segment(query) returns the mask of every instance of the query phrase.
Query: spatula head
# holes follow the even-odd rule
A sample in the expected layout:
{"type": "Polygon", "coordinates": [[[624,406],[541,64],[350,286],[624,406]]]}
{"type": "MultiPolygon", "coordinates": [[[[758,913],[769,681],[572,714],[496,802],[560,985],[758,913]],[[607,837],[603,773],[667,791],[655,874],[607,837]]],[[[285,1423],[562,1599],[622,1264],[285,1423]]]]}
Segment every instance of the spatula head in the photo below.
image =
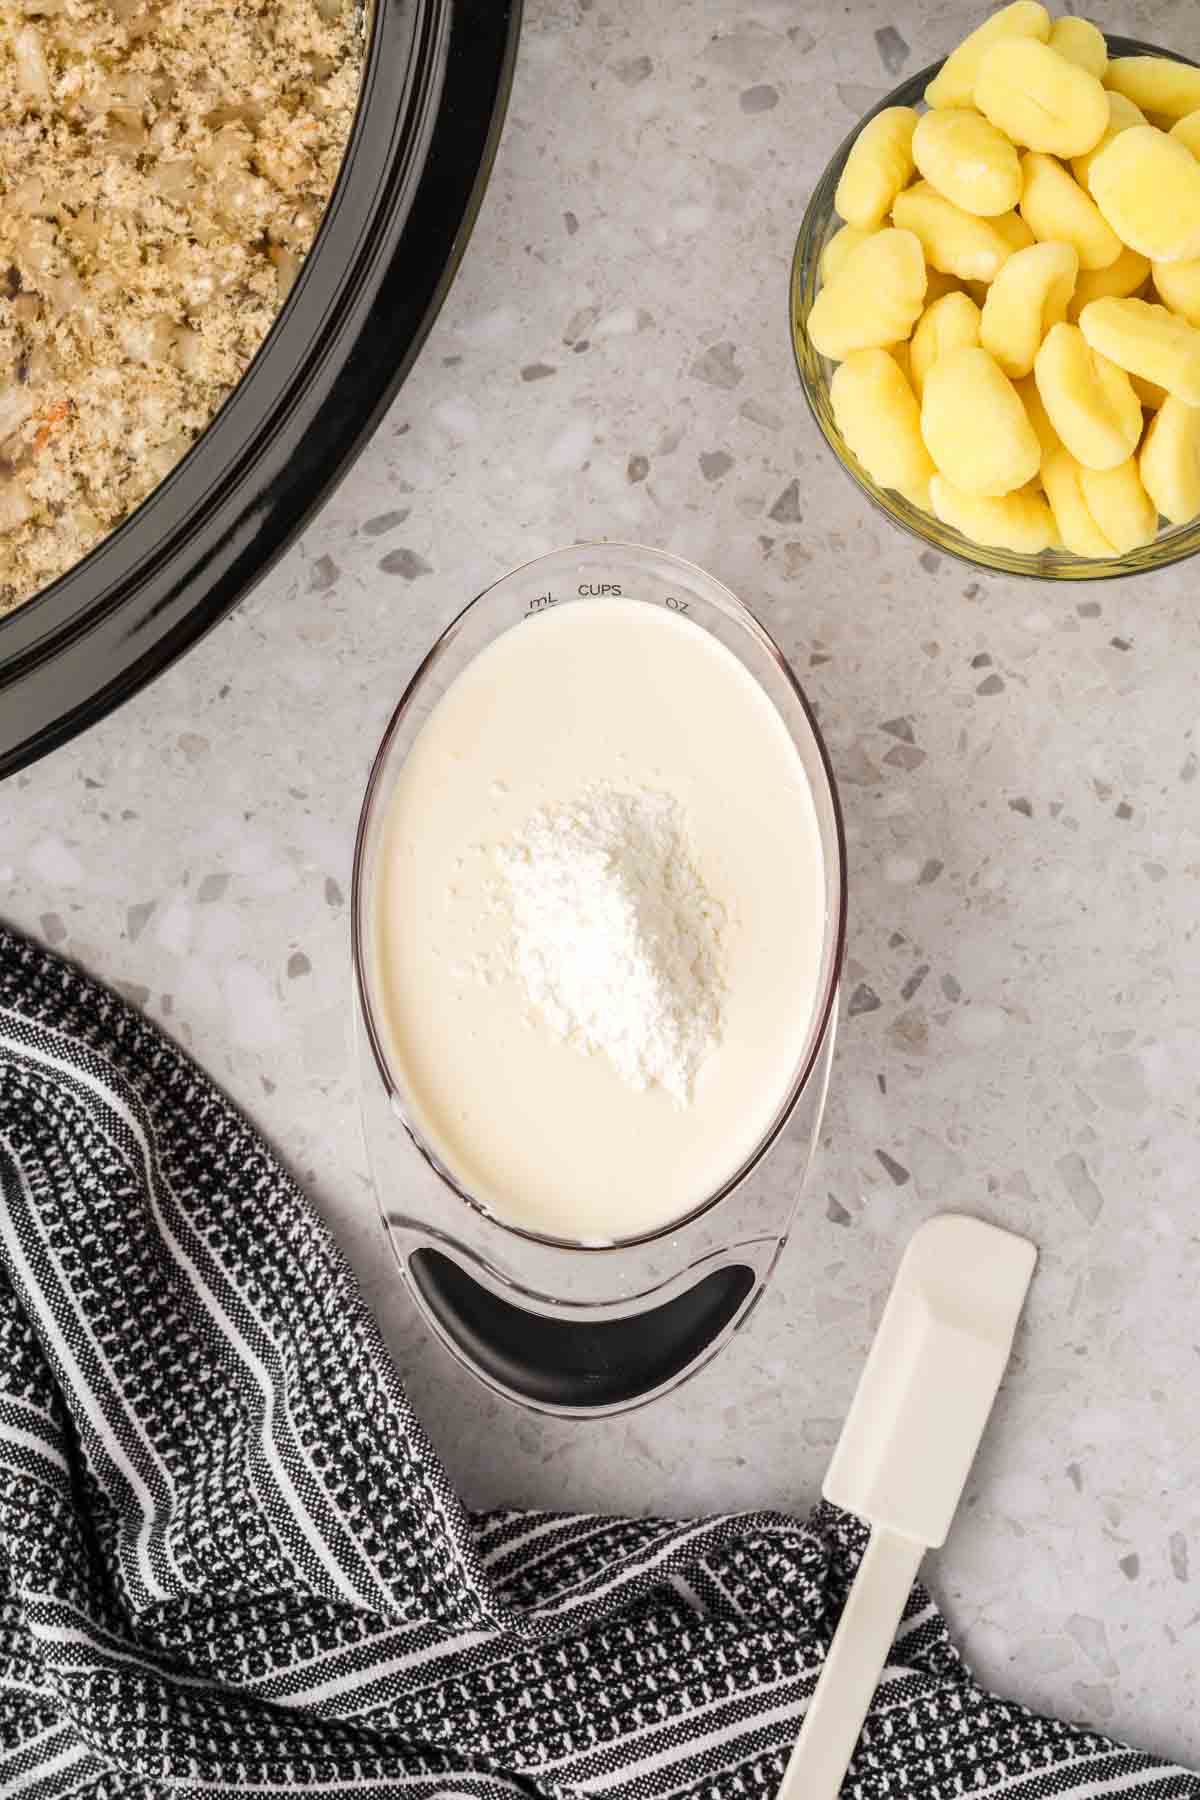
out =
{"type": "Polygon", "coordinates": [[[1036,1247],[1026,1239],[966,1216],[945,1213],[927,1222],[916,1232],[905,1253],[824,1484],[825,1498],[871,1523],[932,1548],[944,1543],[1008,1360],[1015,1328],[1036,1261],[1036,1247]]]}

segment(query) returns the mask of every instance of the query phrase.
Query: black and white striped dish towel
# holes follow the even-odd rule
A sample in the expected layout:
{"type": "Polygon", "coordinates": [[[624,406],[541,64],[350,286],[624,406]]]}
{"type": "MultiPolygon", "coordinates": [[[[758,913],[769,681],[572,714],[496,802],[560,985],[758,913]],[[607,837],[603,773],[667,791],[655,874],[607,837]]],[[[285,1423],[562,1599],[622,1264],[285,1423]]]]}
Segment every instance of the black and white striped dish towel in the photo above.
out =
{"type": "MultiPolygon", "coordinates": [[[[201,1072],[130,1007],[60,960],[0,928],[0,1796],[36,1800],[296,1794],[405,1800],[651,1800],[774,1793],[861,1542],[855,1524],[824,1509],[805,1525],[766,1512],[682,1523],[520,1513],[469,1515],[450,1489],[336,1247],[267,1148],[201,1072]]],[[[957,1657],[927,1596],[917,1589],[843,1792],[860,1800],[1200,1795],[1200,1777],[982,1693],[957,1657]]]]}

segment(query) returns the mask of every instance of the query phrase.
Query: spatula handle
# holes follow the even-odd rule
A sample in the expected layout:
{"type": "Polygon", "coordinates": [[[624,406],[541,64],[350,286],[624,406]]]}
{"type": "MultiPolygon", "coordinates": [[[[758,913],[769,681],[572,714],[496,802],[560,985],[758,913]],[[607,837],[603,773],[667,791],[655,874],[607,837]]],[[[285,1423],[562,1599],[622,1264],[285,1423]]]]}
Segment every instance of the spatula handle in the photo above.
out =
{"type": "Polygon", "coordinates": [[[836,1800],[910,1594],[925,1547],[909,1539],[878,1529],[873,1531],[845,1605],[776,1800],[836,1800]]]}

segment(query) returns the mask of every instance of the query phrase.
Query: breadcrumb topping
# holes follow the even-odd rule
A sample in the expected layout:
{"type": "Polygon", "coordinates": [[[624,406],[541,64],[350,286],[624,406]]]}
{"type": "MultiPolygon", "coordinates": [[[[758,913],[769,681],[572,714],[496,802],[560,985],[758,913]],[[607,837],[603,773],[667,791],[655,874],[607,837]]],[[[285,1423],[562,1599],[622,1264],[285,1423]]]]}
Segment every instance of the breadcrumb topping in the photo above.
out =
{"type": "Polygon", "coordinates": [[[318,227],[341,164],[357,101],[362,55],[360,0],[0,0],[0,615],[29,597],[76,563],[155,487],[205,427],[242,376],[285,299],[318,227]]]}

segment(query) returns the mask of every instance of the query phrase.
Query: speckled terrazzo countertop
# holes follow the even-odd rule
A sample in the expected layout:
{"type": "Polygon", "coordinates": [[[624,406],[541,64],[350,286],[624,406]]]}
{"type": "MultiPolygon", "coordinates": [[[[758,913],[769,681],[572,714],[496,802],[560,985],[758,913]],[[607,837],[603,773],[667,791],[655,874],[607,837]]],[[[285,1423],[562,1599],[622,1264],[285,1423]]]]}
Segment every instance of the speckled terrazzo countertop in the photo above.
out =
{"type": "MultiPolygon", "coordinates": [[[[794,381],[784,313],[789,254],[806,195],[834,145],[895,78],[943,52],[981,10],[957,0],[896,7],[879,0],[531,0],[511,113],[491,189],[461,274],[412,378],[353,474],[286,562],[181,665],[100,727],[0,789],[0,910],[84,962],[165,1023],[254,1116],[302,1176],[354,1262],[447,1462],[471,1501],[690,1512],[751,1504],[806,1509],[816,1490],[903,1244],[921,1218],[951,1205],[976,1211],[1037,1238],[1043,1259],[1015,1364],[951,1546],[932,1565],[933,1582],[984,1677],[1015,1695],[1200,1764],[1200,1144],[1199,640],[1196,565],[1117,586],[1020,585],[940,560],[874,518],[819,444],[794,381]],[[511,1411],[454,1369],[417,1326],[382,1247],[360,1145],[350,1033],[347,896],[353,830],[368,763],[387,716],[427,642],[470,595],[514,563],[576,537],[606,535],[654,541],[705,564],[760,610],[817,700],[840,778],[850,840],[852,911],[843,1025],[822,1157],[776,1282],[751,1325],[715,1365],[673,1398],[624,1422],[570,1426],[511,1411]]],[[[1200,53],[1195,0],[1091,0],[1100,24],[1200,53]]]]}

